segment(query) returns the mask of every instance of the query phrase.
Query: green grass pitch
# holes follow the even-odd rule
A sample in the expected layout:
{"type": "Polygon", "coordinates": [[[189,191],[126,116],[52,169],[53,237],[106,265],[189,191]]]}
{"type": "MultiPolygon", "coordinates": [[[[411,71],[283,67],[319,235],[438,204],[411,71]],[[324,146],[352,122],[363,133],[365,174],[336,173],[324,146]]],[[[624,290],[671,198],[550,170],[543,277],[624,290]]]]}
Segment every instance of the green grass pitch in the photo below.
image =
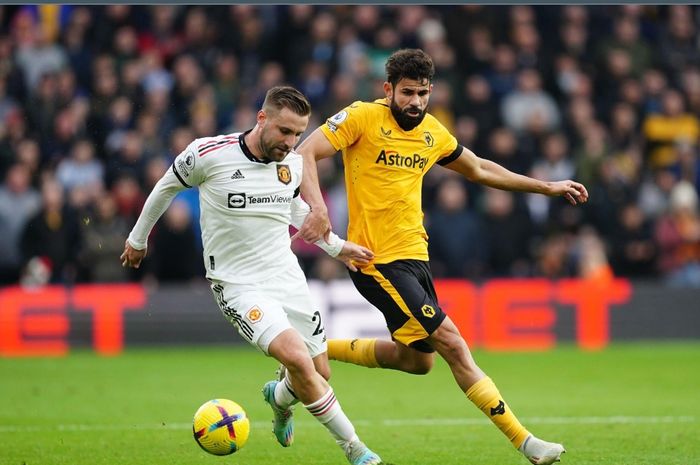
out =
{"type": "MultiPolygon", "coordinates": [[[[0,465],[151,465],[160,464],[321,465],[346,463],[342,453],[328,435],[303,408],[296,407],[296,443],[289,449],[278,447],[270,430],[271,414],[259,391],[264,382],[272,378],[276,364],[253,350],[229,347],[164,349],[130,349],[120,357],[106,358],[79,351],[61,359],[0,359],[0,465]],[[216,457],[203,453],[192,438],[190,420],[200,404],[214,397],[227,397],[242,404],[252,421],[251,436],[245,448],[232,456],[216,457]]],[[[525,425],[542,438],[563,442],[567,448],[562,465],[698,465],[700,456],[700,343],[650,343],[618,344],[600,352],[585,352],[569,346],[543,353],[493,353],[478,351],[475,355],[525,425]]],[[[427,377],[333,363],[332,383],[345,410],[354,422],[360,436],[389,463],[397,465],[524,465],[528,463],[458,390],[446,365],[440,361],[427,377]]]]}

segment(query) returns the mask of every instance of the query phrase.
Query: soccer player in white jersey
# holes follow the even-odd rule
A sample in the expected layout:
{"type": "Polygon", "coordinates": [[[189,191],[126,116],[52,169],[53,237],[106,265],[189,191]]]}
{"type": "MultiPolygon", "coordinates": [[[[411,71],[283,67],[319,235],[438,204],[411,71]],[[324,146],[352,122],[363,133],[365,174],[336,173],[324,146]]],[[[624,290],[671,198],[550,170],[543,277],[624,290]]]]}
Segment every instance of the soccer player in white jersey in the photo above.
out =
{"type": "MultiPolygon", "coordinates": [[[[201,224],[206,272],[219,307],[246,340],[284,365],[286,373],[283,379],[266,383],[262,393],[274,412],[273,431],[281,446],[291,446],[293,439],[292,405],[299,401],[324,425],[342,448],[349,462],[355,465],[381,464],[381,458],[360,441],[326,380],[330,377],[326,340],[320,312],[313,311],[306,279],[290,246],[289,223],[299,227],[310,210],[299,194],[303,163],[302,157],[292,150],[309,123],[310,106],[303,94],[291,87],[279,86],[268,91],[254,128],[248,132],[194,140],[174,161],[172,166],[155,186],[126,242],[121,259],[124,266],[139,267],[146,253],[148,234],[178,191],[198,185],[201,210],[201,224]]],[[[354,269],[352,262],[366,265],[373,257],[372,251],[331,234],[330,241],[319,240],[316,245],[354,269]]]]}

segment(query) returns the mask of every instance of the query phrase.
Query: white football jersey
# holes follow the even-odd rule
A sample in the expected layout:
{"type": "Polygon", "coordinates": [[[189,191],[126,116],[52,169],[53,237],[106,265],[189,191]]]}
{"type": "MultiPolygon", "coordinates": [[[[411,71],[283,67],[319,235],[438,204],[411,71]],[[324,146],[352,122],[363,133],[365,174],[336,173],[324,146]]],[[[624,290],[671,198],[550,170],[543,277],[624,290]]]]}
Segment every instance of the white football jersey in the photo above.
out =
{"type": "MultiPolygon", "coordinates": [[[[129,237],[130,244],[138,249],[144,249],[149,231],[168,205],[162,206],[163,200],[169,204],[177,190],[199,186],[200,214],[205,266],[208,278],[234,283],[251,283],[266,279],[291,266],[298,266],[297,258],[291,250],[289,224],[299,226],[308,212],[308,206],[298,197],[304,160],[301,155],[292,150],[282,162],[264,162],[257,159],[245,144],[245,132],[226,135],[195,140],[175,159],[172,166],[155,187],[129,237]]],[[[330,246],[321,247],[335,256],[345,242],[334,236],[330,246]]]]}

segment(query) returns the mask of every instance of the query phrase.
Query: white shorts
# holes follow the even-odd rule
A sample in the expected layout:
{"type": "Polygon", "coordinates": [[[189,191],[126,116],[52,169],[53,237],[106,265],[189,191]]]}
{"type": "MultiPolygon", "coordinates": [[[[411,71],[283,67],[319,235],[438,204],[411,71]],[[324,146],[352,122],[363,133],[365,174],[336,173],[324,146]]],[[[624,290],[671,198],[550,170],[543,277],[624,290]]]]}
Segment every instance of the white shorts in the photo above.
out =
{"type": "Polygon", "coordinates": [[[293,267],[269,280],[251,284],[235,284],[212,279],[211,287],[218,305],[226,318],[235,326],[243,338],[267,354],[270,343],[284,330],[293,328],[300,334],[306,345],[312,358],[327,351],[326,336],[320,312],[314,310],[305,276],[299,267],[293,267]]]}

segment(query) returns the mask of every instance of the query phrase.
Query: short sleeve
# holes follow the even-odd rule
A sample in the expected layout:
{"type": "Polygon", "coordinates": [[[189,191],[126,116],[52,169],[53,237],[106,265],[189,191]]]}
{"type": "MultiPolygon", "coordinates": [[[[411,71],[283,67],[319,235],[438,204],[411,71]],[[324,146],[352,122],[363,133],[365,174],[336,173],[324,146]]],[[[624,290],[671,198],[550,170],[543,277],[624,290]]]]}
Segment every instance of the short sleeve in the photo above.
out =
{"type": "Polygon", "coordinates": [[[182,185],[188,188],[201,184],[204,178],[203,171],[202,160],[199,158],[195,143],[194,142],[175,158],[172,167],[173,172],[182,185]]]}
{"type": "Polygon", "coordinates": [[[437,163],[443,166],[452,162],[461,154],[463,148],[458,142],[456,138],[436,119],[433,120],[436,122],[435,134],[430,135],[434,140],[438,157],[437,163]]]}
{"type": "Polygon", "coordinates": [[[342,110],[329,118],[326,121],[321,127],[321,129],[336,150],[341,150],[353,144],[358,140],[362,133],[362,129],[365,125],[367,108],[367,104],[358,101],[346,107],[342,110]]]}

